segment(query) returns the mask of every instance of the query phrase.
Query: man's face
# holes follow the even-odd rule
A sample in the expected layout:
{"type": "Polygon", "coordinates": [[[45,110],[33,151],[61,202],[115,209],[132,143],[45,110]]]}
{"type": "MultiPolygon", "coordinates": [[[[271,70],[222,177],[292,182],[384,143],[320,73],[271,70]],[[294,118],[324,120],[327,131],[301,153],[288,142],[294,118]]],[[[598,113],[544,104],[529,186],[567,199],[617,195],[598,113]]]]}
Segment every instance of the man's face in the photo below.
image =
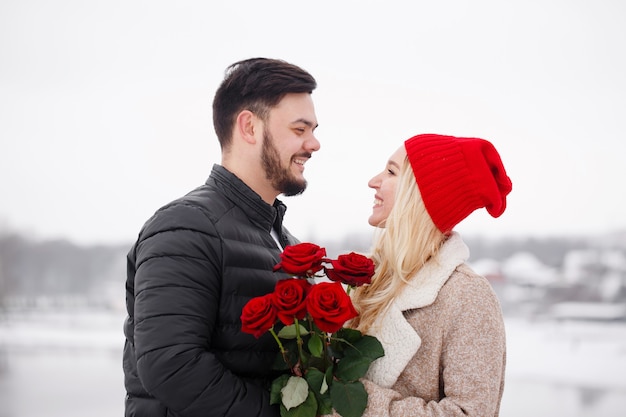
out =
{"type": "Polygon", "coordinates": [[[314,131],[317,126],[317,120],[311,95],[307,93],[287,94],[275,107],[270,110],[267,122],[265,126],[262,153],[262,162],[266,177],[277,191],[287,196],[293,196],[301,193],[305,190],[307,183],[303,175],[304,165],[315,151],[319,150],[320,144],[314,135],[314,131]]]}

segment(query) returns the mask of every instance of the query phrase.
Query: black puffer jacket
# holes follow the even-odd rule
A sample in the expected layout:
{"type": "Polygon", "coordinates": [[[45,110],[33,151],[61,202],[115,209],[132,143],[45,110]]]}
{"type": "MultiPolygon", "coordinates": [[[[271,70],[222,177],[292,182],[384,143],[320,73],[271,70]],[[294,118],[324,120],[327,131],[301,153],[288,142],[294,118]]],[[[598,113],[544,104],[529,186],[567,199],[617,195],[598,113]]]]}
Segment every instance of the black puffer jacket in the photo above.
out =
{"type": "Polygon", "coordinates": [[[130,417],[183,417],[200,416],[275,417],[279,415],[278,407],[269,405],[269,383],[272,379],[271,366],[276,356],[277,348],[272,336],[267,333],[258,339],[241,332],[240,316],[243,307],[251,298],[272,292],[279,275],[271,271],[279,259],[280,250],[270,234],[272,226],[279,230],[283,246],[297,242],[281,224],[285,207],[279,200],[271,207],[234,175],[221,166],[215,165],[206,184],[160,209],[144,226],[137,241],[128,254],[128,272],[126,290],[128,317],[124,327],[126,338],[123,361],[127,394],[125,416],[130,417]]]}

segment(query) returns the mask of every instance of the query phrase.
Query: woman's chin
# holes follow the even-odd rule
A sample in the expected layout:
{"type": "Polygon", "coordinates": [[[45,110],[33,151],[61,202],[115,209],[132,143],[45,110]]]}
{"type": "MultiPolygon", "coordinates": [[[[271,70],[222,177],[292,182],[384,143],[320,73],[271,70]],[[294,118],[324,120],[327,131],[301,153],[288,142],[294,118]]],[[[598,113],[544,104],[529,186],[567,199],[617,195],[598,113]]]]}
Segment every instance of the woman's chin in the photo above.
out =
{"type": "Polygon", "coordinates": [[[379,228],[384,228],[384,218],[382,221],[379,217],[378,219],[378,216],[372,215],[368,220],[369,225],[379,228]]]}

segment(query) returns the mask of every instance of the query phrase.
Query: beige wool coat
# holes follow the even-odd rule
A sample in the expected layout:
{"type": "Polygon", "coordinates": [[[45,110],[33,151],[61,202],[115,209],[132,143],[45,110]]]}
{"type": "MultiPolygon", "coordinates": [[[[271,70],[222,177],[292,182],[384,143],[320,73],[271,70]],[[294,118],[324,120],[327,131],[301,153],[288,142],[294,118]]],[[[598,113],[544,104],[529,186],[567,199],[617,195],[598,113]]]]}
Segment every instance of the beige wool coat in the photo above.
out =
{"type": "Polygon", "coordinates": [[[418,273],[385,314],[379,318],[371,334],[380,340],[385,350],[385,356],[375,361],[363,381],[369,396],[364,417],[419,417],[423,416],[454,417],[497,417],[504,387],[506,349],[504,324],[500,304],[489,282],[472,271],[465,263],[469,256],[469,250],[457,233],[452,233],[436,258],[431,259],[418,273]]]}

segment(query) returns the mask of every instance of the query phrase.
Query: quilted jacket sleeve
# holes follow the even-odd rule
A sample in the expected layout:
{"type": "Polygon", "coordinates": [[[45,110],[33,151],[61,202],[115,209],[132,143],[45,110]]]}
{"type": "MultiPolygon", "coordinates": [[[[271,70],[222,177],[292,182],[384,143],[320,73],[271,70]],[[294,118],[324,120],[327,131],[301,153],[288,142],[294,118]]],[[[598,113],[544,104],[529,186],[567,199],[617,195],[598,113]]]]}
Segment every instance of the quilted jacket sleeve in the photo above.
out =
{"type": "Polygon", "coordinates": [[[269,394],[265,388],[254,382],[237,376],[224,367],[209,348],[219,309],[222,244],[210,220],[197,206],[181,204],[165,210],[158,214],[144,230],[136,248],[135,305],[134,337],[138,374],[145,389],[178,416],[240,416],[277,417],[278,411],[269,405],[269,394]]]}

